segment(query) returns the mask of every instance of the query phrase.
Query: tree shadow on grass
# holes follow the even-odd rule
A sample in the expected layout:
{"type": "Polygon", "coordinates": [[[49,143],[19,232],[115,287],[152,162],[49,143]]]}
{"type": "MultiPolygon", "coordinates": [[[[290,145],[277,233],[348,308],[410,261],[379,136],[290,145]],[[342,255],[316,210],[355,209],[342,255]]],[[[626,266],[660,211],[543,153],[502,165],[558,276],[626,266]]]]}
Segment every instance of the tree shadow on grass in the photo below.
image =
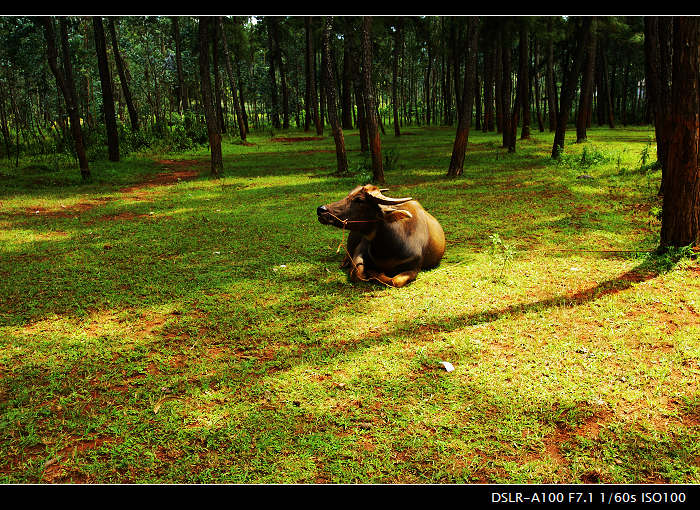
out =
{"type": "Polygon", "coordinates": [[[651,280],[672,269],[670,265],[662,266],[654,257],[646,260],[634,268],[616,277],[609,279],[594,286],[574,293],[559,295],[533,302],[517,303],[498,309],[492,309],[451,317],[427,323],[421,319],[419,326],[414,320],[400,322],[394,325],[392,331],[384,332],[385,335],[413,330],[436,332],[451,332],[465,327],[494,322],[503,317],[521,316],[531,312],[538,312],[557,307],[567,307],[571,308],[591,302],[608,295],[612,295],[631,288],[635,284],[651,280]]]}

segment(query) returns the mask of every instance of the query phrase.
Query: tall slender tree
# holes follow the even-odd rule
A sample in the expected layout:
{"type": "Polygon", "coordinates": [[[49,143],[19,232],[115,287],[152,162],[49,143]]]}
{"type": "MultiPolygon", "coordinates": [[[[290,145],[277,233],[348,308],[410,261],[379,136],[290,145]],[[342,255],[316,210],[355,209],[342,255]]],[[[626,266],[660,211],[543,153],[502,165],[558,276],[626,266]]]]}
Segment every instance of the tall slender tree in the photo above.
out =
{"type": "Polygon", "coordinates": [[[576,85],[578,81],[582,64],[584,51],[588,40],[591,36],[591,18],[570,18],[570,22],[574,24],[574,31],[572,35],[572,48],[567,62],[560,98],[559,115],[551,154],[552,158],[557,159],[560,155],[565,143],[565,139],[566,129],[571,108],[574,100],[576,85]]]}
{"type": "Polygon", "coordinates": [[[327,84],[327,91],[326,95],[328,116],[334,139],[336,149],[337,169],[337,173],[341,175],[347,173],[348,165],[344,139],[343,129],[339,122],[337,115],[336,94],[336,83],[334,69],[334,65],[330,48],[330,38],[332,22],[332,17],[326,17],[324,24],[323,39],[323,50],[325,57],[324,61],[325,65],[323,70],[325,74],[325,80],[327,84]]]}
{"type": "Polygon", "coordinates": [[[468,19],[468,25],[467,47],[465,53],[465,63],[464,84],[462,88],[463,96],[461,102],[462,110],[459,116],[458,126],[453,148],[450,164],[448,170],[447,175],[453,177],[462,175],[463,171],[463,167],[471,122],[475,89],[474,85],[477,61],[479,25],[479,20],[476,16],[468,19]]]}
{"type": "Polygon", "coordinates": [[[177,81],[176,94],[177,110],[180,115],[185,107],[187,94],[186,89],[182,59],[181,43],[181,39],[178,16],[171,16],[171,22],[173,35],[173,39],[175,44],[175,53],[177,81]]]}
{"type": "Polygon", "coordinates": [[[519,72],[518,81],[519,93],[521,97],[520,102],[520,108],[522,112],[521,133],[521,139],[526,140],[530,138],[530,125],[531,121],[530,108],[530,82],[529,75],[530,57],[529,46],[530,48],[529,25],[529,20],[526,18],[522,18],[519,29],[519,72]]]}
{"type": "Polygon", "coordinates": [[[657,159],[661,167],[662,173],[661,184],[659,188],[659,195],[664,194],[664,184],[666,173],[668,154],[667,140],[668,128],[663,123],[670,119],[671,101],[671,70],[670,65],[672,61],[671,51],[672,45],[672,18],[668,17],[646,16],[645,21],[644,37],[645,51],[645,69],[650,107],[652,111],[657,145],[657,159]]]}
{"type": "Polygon", "coordinates": [[[203,109],[204,109],[211,155],[211,175],[218,178],[223,172],[223,164],[221,142],[221,134],[219,130],[219,124],[216,117],[216,111],[213,102],[211,80],[210,72],[211,74],[209,54],[211,17],[200,17],[198,30],[200,83],[203,109]]]}
{"type": "Polygon", "coordinates": [[[403,22],[402,17],[396,17],[394,26],[393,43],[394,43],[392,59],[392,86],[391,90],[392,96],[392,106],[394,130],[395,136],[400,136],[399,114],[398,95],[398,82],[399,60],[400,48],[402,44],[403,22]]]}
{"type": "Polygon", "coordinates": [[[555,132],[557,123],[558,113],[558,108],[557,91],[554,76],[554,53],[553,26],[553,20],[547,19],[547,43],[546,66],[545,91],[547,97],[548,121],[548,127],[550,132],[555,132]]]}
{"type": "Polygon", "coordinates": [[[670,117],[665,125],[668,130],[667,141],[667,170],[662,211],[661,240],[661,248],[681,247],[700,242],[700,168],[698,159],[700,143],[700,17],[680,16],[673,19],[673,46],[672,91],[670,117]]]}
{"type": "Polygon", "coordinates": [[[362,19],[362,64],[363,92],[365,107],[365,117],[367,122],[368,134],[371,156],[374,181],[382,184],[385,182],[381,149],[381,143],[377,120],[376,110],[372,78],[372,43],[371,39],[372,21],[372,17],[364,16],[362,19]]]}
{"type": "Polygon", "coordinates": [[[70,122],[70,128],[80,169],[81,176],[83,181],[90,181],[91,175],[86,152],[86,148],[82,131],[72,68],[70,48],[68,41],[67,26],[67,20],[64,16],[59,18],[61,44],[62,50],[62,66],[58,66],[58,52],[56,44],[56,38],[53,17],[43,17],[39,19],[43,25],[47,48],[47,56],[49,65],[55,77],[57,84],[63,95],[70,122]]]}
{"type": "Polygon", "coordinates": [[[103,24],[101,17],[97,16],[92,18],[98,67],[102,92],[102,109],[107,135],[108,155],[108,159],[113,162],[117,162],[120,160],[119,145],[119,141],[112,88],[112,84],[106,48],[106,42],[103,24]]]}
{"type": "Polygon", "coordinates": [[[271,17],[266,20],[268,47],[268,70],[269,76],[270,98],[271,103],[270,106],[270,117],[272,126],[276,129],[281,129],[281,124],[279,116],[279,103],[277,90],[276,65],[277,62],[273,36],[273,31],[274,17],[271,17]]]}
{"type": "Polygon", "coordinates": [[[512,37],[511,33],[513,20],[505,20],[501,26],[501,29],[499,34],[501,43],[501,95],[502,127],[502,146],[510,152],[515,152],[515,128],[513,124],[511,105],[512,82],[511,71],[512,37]]]}
{"type": "Polygon", "coordinates": [[[322,130],[318,110],[318,102],[316,84],[316,78],[314,70],[314,50],[312,24],[312,18],[307,16],[305,20],[306,51],[305,55],[306,81],[306,115],[305,130],[309,130],[310,122],[314,122],[317,134],[322,134],[322,130]]]}
{"type": "Polygon", "coordinates": [[[245,143],[247,135],[240,102],[238,98],[236,79],[235,79],[231,62],[231,57],[229,52],[227,38],[224,27],[223,22],[221,17],[218,17],[217,21],[220,27],[220,32],[223,45],[224,59],[226,72],[229,79],[229,84],[231,91],[232,100],[234,107],[235,114],[241,140],[245,143]]]}
{"type": "Polygon", "coordinates": [[[587,140],[587,126],[589,125],[592,112],[593,88],[595,71],[597,31],[597,25],[595,17],[591,21],[591,25],[590,36],[588,37],[585,49],[585,64],[582,75],[578,114],[576,122],[577,130],[577,138],[576,143],[581,143],[587,140]]]}
{"type": "Polygon", "coordinates": [[[119,75],[120,83],[125,102],[126,102],[132,131],[137,132],[140,126],[137,111],[135,107],[128,81],[125,66],[119,48],[115,23],[115,19],[111,16],[108,21],[113,53],[117,70],[119,75]]]}

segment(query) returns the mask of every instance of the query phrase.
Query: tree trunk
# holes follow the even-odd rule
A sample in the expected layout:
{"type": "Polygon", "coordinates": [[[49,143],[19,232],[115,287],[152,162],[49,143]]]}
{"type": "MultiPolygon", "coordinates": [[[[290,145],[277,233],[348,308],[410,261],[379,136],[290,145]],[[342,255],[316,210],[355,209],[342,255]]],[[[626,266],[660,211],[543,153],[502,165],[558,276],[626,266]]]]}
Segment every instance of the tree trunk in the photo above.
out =
{"type": "Polygon", "coordinates": [[[287,83],[286,70],[282,58],[282,54],[279,37],[279,17],[270,17],[272,33],[273,51],[273,57],[279,70],[282,99],[282,129],[289,129],[289,96],[287,83]]]}
{"type": "Polygon", "coordinates": [[[209,30],[212,21],[211,17],[199,17],[199,59],[200,81],[202,100],[205,116],[210,147],[211,157],[211,175],[218,178],[223,172],[223,166],[221,144],[221,134],[218,130],[218,124],[212,98],[209,56],[209,43],[210,39],[209,30]]]}
{"type": "Polygon", "coordinates": [[[342,175],[348,172],[348,165],[343,132],[337,117],[336,96],[336,89],[334,67],[330,51],[330,37],[332,18],[328,16],[325,20],[323,36],[323,50],[325,57],[325,65],[324,70],[327,89],[326,95],[328,116],[334,139],[336,149],[337,169],[337,173],[342,175]]]}
{"type": "Polygon", "coordinates": [[[615,128],[614,119],[614,112],[612,94],[612,88],[609,75],[607,61],[607,57],[605,52],[600,52],[601,58],[600,63],[602,67],[602,75],[604,86],[605,111],[605,115],[608,121],[608,124],[611,129],[615,128]]]}
{"type": "Polygon", "coordinates": [[[365,107],[365,115],[367,122],[368,133],[372,162],[372,169],[375,182],[382,184],[385,182],[383,169],[383,165],[380,136],[377,123],[376,112],[372,79],[372,50],[370,37],[372,18],[365,15],[362,20],[362,51],[363,67],[362,71],[363,79],[363,87],[365,107]]]}
{"type": "Polygon", "coordinates": [[[398,80],[399,58],[399,52],[402,36],[402,19],[397,17],[394,38],[393,64],[392,67],[392,103],[393,115],[394,133],[396,137],[400,136],[400,132],[398,108],[398,80]]]}
{"type": "Polygon", "coordinates": [[[572,22],[579,24],[574,34],[574,39],[575,49],[565,74],[560,97],[559,117],[558,117],[551,157],[557,159],[561,153],[565,144],[566,127],[574,98],[576,85],[579,77],[582,64],[583,54],[585,47],[585,42],[590,35],[591,26],[591,22],[590,18],[584,18],[581,20],[572,19],[572,22]]]}
{"type": "Polygon", "coordinates": [[[591,116],[593,92],[593,86],[595,71],[596,49],[596,31],[597,23],[595,18],[591,19],[591,29],[586,41],[586,56],[585,67],[582,74],[582,84],[579,103],[579,108],[577,120],[577,138],[576,143],[581,143],[587,140],[587,127],[589,124],[591,116]]]}
{"type": "Polygon", "coordinates": [[[6,113],[5,104],[5,99],[3,90],[0,87],[0,122],[2,130],[3,137],[5,145],[5,155],[9,160],[10,154],[10,134],[8,122],[8,117],[6,113]]]}
{"type": "Polygon", "coordinates": [[[346,31],[344,34],[343,47],[343,61],[342,84],[342,128],[349,130],[353,128],[353,113],[352,90],[352,80],[351,73],[352,65],[350,32],[346,31]]]}
{"type": "Polygon", "coordinates": [[[429,40],[427,43],[427,61],[428,59],[427,68],[424,77],[424,85],[423,83],[424,95],[425,121],[427,126],[430,126],[431,122],[431,112],[430,103],[431,97],[430,82],[430,78],[432,71],[432,48],[429,40]]]}
{"type": "Polygon", "coordinates": [[[558,115],[557,108],[558,103],[554,78],[554,59],[552,29],[552,21],[548,20],[547,24],[549,34],[547,46],[546,73],[546,91],[548,107],[549,129],[550,132],[556,132],[557,119],[558,115]]]}
{"type": "Polygon", "coordinates": [[[133,132],[137,132],[139,129],[139,121],[136,109],[132,97],[128,82],[124,64],[119,50],[117,38],[114,18],[110,17],[109,20],[109,28],[113,52],[122,90],[129,114],[131,128],[133,132]]]}
{"type": "Polygon", "coordinates": [[[673,36],[672,98],[668,128],[668,163],[662,212],[661,239],[661,248],[676,247],[683,247],[700,241],[700,168],[698,163],[700,136],[700,104],[699,100],[700,52],[700,17],[674,17],[673,36]]]}
{"type": "Polygon", "coordinates": [[[58,54],[53,19],[49,17],[41,18],[47,45],[47,56],[49,65],[55,77],[57,84],[63,95],[70,120],[70,127],[79,164],[82,180],[87,182],[91,178],[81,126],[77,104],[67,32],[67,23],[64,17],[59,18],[63,61],[62,69],[58,66],[57,59],[58,54]]]}
{"type": "Polygon", "coordinates": [[[530,104],[530,90],[529,67],[530,56],[529,55],[529,30],[526,24],[527,20],[521,20],[520,34],[519,63],[520,68],[518,80],[519,86],[519,92],[521,96],[522,123],[521,132],[521,139],[530,139],[530,125],[531,121],[530,104]]]}
{"type": "Polygon", "coordinates": [[[453,148],[450,164],[447,175],[453,177],[462,175],[464,161],[469,134],[475,89],[474,85],[476,72],[478,43],[479,21],[477,17],[473,17],[469,19],[468,34],[468,43],[465,57],[465,72],[463,89],[462,110],[459,116],[458,126],[453,148]]]}
{"type": "Polygon", "coordinates": [[[107,135],[108,155],[108,159],[113,162],[117,162],[120,160],[119,147],[119,142],[112,89],[112,84],[107,57],[104,29],[101,17],[97,16],[93,18],[93,26],[95,38],[95,45],[103,100],[102,105],[104,119],[107,135]]]}
{"type": "Polygon", "coordinates": [[[185,99],[186,95],[186,85],[185,85],[183,69],[181,53],[181,40],[179,28],[179,20],[177,16],[172,16],[171,19],[173,32],[173,36],[175,44],[176,66],[178,85],[176,90],[177,92],[177,106],[178,114],[182,114],[186,101],[185,99]]]}
{"type": "Polygon", "coordinates": [[[305,130],[309,130],[310,122],[313,121],[316,127],[317,134],[322,134],[318,110],[318,104],[316,86],[316,77],[314,71],[314,54],[313,37],[311,24],[312,18],[307,16],[305,20],[306,48],[306,86],[307,104],[306,108],[307,116],[307,120],[305,124],[305,130]]]}
{"type": "Polygon", "coordinates": [[[672,19],[668,17],[647,16],[645,20],[645,67],[649,104],[653,112],[657,147],[657,160],[661,166],[662,174],[659,195],[663,195],[667,164],[668,144],[667,135],[668,129],[663,123],[670,118],[671,100],[671,76],[669,66],[671,59],[671,45],[672,19]]]}
{"type": "Polygon", "coordinates": [[[214,100],[219,133],[226,133],[226,127],[222,103],[223,96],[221,80],[219,68],[219,49],[218,42],[220,38],[219,30],[219,26],[215,19],[213,19],[210,24],[211,32],[212,54],[212,73],[214,77],[214,100]]]}
{"type": "Polygon", "coordinates": [[[273,20],[269,19],[267,21],[268,51],[268,65],[271,106],[270,116],[272,125],[275,129],[280,129],[281,125],[279,117],[279,107],[277,91],[276,75],[275,66],[276,62],[274,45],[272,33],[272,28],[273,20]]]}
{"type": "Polygon", "coordinates": [[[239,94],[240,110],[243,123],[245,127],[245,133],[249,134],[248,115],[246,111],[245,104],[244,92],[245,90],[243,81],[241,79],[240,67],[238,61],[236,63],[236,73],[237,83],[239,86],[239,94]]]}
{"type": "Polygon", "coordinates": [[[544,125],[541,108],[540,76],[539,75],[540,59],[539,40],[535,38],[533,42],[534,63],[534,67],[531,79],[533,80],[535,98],[534,98],[536,114],[538,123],[538,128],[540,132],[544,132],[544,125]]]}
{"type": "Polygon", "coordinates": [[[484,55],[484,92],[483,97],[484,107],[483,132],[494,131],[494,103],[493,99],[494,81],[494,47],[491,42],[484,55]]]}
{"type": "Polygon", "coordinates": [[[229,82],[237,123],[239,130],[239,135],[244,143],[246,140],[246,130],[242,112],[241,104],[238,99],[236,81],[234,77],[226,36],[224,29],[222,18],[220,16],[217,21],[219,25],[221,37],[223,44],[225,67],[229,82]]]}
{"type": "Polygon", "coordinates": [[[363,86],[361,80],[357,80],[355,87],[357,111],[357,119],[356,121],[359,133],[360,143],[360,150],[363,154],[369,151],[369,145],[367,124],[366,115],[366,107],[363,90],[363,86]]]}
{"type": "Polygon", "coordinates": [[[496,49],[494,54],[495,64],[495,111],[496,133],[502,133],[503,127],[503,64],[502,60],[503,56],[503,43],[502,32],[499,27],[498,33],[495,38],[496,49]]]}
{"type": "Polygon", "coordinates": [[[511,106],[512,83],[511,72],[511,62],[512,42],[510,26],[502,25],[501,29],[502,53],[501,59],[502,63],[502,83],[501,90],[502,96],[501,100],[502,116],[502,147],[507,148],[509,152],[514,151],[515,149],[514,131],[511,106]]]}

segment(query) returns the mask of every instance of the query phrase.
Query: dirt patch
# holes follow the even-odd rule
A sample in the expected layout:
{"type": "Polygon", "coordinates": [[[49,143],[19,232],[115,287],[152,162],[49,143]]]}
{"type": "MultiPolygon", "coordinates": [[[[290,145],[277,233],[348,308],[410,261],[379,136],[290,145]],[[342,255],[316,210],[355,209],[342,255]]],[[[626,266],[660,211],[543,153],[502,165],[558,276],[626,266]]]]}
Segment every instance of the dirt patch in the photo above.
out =
{"type": "MultiPolygon", "coordinates": [[[[192,180],[196,178],[200,175],[200,169],[207,165],[207,161],[191,160],[158,160],[157,163],[163,166],[165,171],[159,173],[154,176],[149,177],[140,183],[120,189],[119,191],[123,193],[133,192],[153,187],[175,184],[182,181],[192,180]]],[[[141,198],[138,194],[135,198],[141,198]]]]}
{"type": "Polygon", "coordinates": [[[150,216],[146,214],[137,214],[130,212],[123,212],[121,213],[101,216],[97,221],[109,221],[132,220],[137,218],[148,217],[150,216]]]}
{"type": "Polygon", "coordinates": [[[56,456],[44,463],[44,470],[41,476],[41,483],[61,483],[65,482],[80,483],[85,483],[89,481],[83,473],[74,472],[66,468],[62,463],[68,459],[84,454],[88,450],[99,448],[104,444],[114,442],[113,438],[97,438],[95,439],[78,441],[74,444],[59,451],[56,456]]]}
{"type": "Polygon", "coordinates": [[[321,137],[276,137],[271,139],[271,141],[278,142],[290,143],[299,142],[311,141],[322,140],[325,138],[321,137]]]}
{"type": "Polygon", "coordinates": [[[33,215],[42,215],[56,217],[74,217],[78,214],[92,209],[107,202],[114,200],[112,197],[100,197],[93,200],[70,205],[60,205],[60,208],[52,209],[41,207],[33,207],[25,208],[26,214],[33,215]]]}

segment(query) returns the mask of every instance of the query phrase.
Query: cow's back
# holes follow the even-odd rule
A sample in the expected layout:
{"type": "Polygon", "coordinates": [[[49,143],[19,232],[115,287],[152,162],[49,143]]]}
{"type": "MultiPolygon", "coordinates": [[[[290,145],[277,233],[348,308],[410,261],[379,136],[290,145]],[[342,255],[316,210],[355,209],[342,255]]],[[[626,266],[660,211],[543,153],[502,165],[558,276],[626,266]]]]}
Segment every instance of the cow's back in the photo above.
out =
{"type": "Polygon", "coordinates": [[[444,255],[445,249],[445,237],[444,232],[438,220],[425,210],[418,201],[410,201],[398,208],[407,210],[415,216],[420,225],[416,225],[416,233],[421,236],[424,236],[422,250],[422,261],[421,268],[428,269],[437,266],[444,255]]]}

